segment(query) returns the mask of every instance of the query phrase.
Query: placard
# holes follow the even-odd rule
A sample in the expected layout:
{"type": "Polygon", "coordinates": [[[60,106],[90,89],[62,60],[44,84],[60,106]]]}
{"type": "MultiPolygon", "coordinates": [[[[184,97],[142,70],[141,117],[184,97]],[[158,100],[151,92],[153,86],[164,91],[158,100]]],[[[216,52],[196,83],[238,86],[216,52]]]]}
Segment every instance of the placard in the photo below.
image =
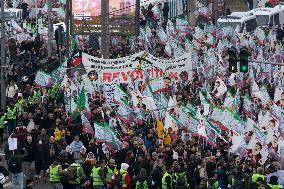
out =
{"type": "Polygon", "coordinates": [[[8,142],[9,150],[12,151],[17,149],[17,138],[13,138],[9,137],[8,140],[8,142]]]}

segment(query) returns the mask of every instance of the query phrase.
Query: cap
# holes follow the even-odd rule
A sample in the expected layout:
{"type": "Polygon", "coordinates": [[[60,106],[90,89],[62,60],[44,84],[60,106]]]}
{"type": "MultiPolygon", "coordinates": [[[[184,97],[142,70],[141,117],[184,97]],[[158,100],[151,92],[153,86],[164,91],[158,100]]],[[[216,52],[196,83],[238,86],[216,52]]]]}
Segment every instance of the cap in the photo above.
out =
{"type": "Polygon", "coordinates": [[[122,163],[121,165],[121,169],[126,170],[130,167],[129,166],[127,163],[122,163]]]}
{"type": "Polygon", "coordinates": [[[153,152],[152,155],[152,157],[158,157],[158,154],[155,152],[153,152]]]}

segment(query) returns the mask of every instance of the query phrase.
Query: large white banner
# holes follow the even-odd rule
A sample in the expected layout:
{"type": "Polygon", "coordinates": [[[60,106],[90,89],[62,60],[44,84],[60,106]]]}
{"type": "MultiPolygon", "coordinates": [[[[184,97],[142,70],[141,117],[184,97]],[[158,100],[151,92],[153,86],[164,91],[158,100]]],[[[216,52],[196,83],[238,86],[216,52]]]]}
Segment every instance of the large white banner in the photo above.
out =
{"type": "Polygon", "coordinates": [[[162,59],[157,58],[150,54],[146,52],[141,52],[124,58],[116,59],[107,59],[97,58],[87,54],[83,53],[82,56],[82,61],[88,75],[91,80],[96,80],[99,78],[105,82],[110,83],[119,77],[120,82],[128,82],[129,78],[133,79],[137,78],[143,80],[146,74],[151,78],[157,78],[165,76],[168,76],[174,80],[178,80],[182,79],[181,76],[186,77],[191,80],[192,76],[192,70],[191,53],[187,53],[180,57],[180,58],[168,60],[162,59]]]}

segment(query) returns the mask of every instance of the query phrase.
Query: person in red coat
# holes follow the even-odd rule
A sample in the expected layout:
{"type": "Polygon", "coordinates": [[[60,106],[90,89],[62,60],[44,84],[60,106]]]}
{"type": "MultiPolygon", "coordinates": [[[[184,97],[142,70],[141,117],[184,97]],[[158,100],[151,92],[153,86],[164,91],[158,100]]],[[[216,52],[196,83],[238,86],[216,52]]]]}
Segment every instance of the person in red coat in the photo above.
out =
{"type": "Polygon", "coordinates": [[[110,187],[115,186],[119,187],[117,188],[120,189],[124,189],[131,188],[131,179],[129,173],[128,174],[127,170],[129,167],[130,166],[126,163],[122,163],[121,165],[121,169],[116,173],[113,176],[111,184],[110,182],[110,187]],[[121,177],[121,186],[117,186],[116,179],[117,181],[116,177],[119,176],[121,177]]]}
{"type": "Polygon", "coordinates": [[[18,139],[18,143],[21,145],[26,139],[28,135],[28,131],[26,127],[25,128],[21,122],[18,123],[18,128],[17,126],[14,132],[14,136],[18,139]]]}

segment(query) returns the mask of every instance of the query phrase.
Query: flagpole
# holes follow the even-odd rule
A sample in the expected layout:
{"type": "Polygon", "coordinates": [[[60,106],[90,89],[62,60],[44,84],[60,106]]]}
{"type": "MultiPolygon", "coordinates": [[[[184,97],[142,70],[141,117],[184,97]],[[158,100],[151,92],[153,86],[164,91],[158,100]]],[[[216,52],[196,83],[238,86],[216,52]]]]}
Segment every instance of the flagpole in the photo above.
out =
{"type": "MultiPolygon", "coordinates": [[[[211,128],[221,139],[227,143],[229,142],[223,138],[212,126],[211,128]]],[[[206,121],[208,121],[207,119],[206,121]]]]}
{"type": "Polygon", "coordinates": [[[202,148],[204,151],[204,138],[202,136],[202,148]]]}
{"type": "Polygon", "coordinates": [[[35,0],[35,4],[36,14],[36,33],[38,36],[38,26],[39,28],[38,24],[39,26],[38,21],[38,15],[37,17],[38,13],[38,0],[35,0]]]}
{"type": "Polygon", "coordinates": [[[165,127],[164,129],[165,124],[164,122],[163,128],[162,141],[162,147],[164,147],[164,143],[165,135],[165,127]]]}

